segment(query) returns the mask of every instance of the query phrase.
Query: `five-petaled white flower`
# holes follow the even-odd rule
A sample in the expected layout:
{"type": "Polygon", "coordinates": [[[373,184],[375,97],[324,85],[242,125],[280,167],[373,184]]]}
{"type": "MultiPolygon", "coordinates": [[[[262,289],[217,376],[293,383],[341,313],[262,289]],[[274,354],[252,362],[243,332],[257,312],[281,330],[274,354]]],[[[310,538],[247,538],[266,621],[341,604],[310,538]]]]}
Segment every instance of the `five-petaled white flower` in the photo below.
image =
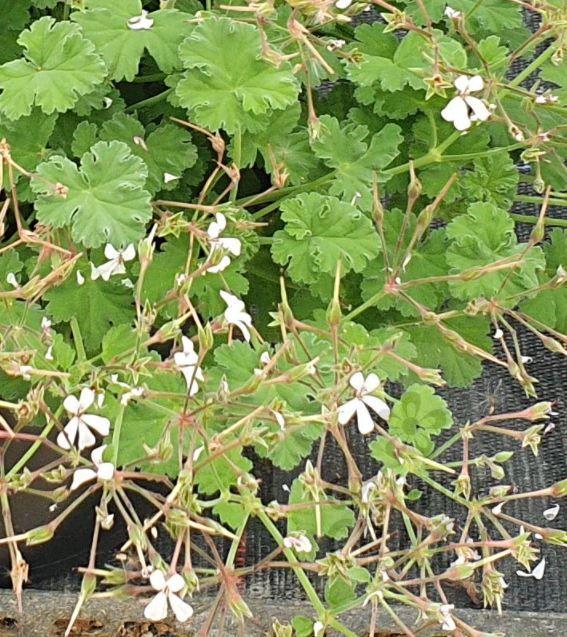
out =
{"type": "Polygon", "coordinates": [[[174,354],[174,362],[185,378],[190,396],[194,396],[199,390],[197,381],[204,381],[202,370],[198,365],[199,356],[195,350],[192,340],[185,336],[182,336],[183,350],[174,354]]]}
{"type": "MultiPolygon", "coordinates": [[[[226,238],[220,236],[226,227],[226,217],[221,213],[216,213],[215,217],[215,221],[211,222],[208,228],[207,233],[210,239],[211,250],[208,259],[212,259],[215,253],[221,251],[229,253],[235,256],[239,256],[241,252],[241,241],[236,238],[226,238]]],[[[231,264],[231,257],[227,254],[223,254],[219,262],[207,268],[207,271],[211,273],[219,273],[226,269],[231,264]]]]}
{"type": "Polygon", "coordinates": [[[390,409],[386,402],[375,396],[371,395],[380,385],[380,381],[377,375],[372,373],[365,378],[361,372],[357,372],[350,377],[349,384],[356,390],[356,397],[350,400],[339,407],[338,414],[338,422],[343,425],[347,424],[355,413],[357,417],[357,425],[360,432],[363,435],[371,433],[374,429],[374,423],[368,407],[377,414],[384,420],[388,421],[390,414],[390,409]]]}
{"type": "Polygon", "coordinates": [[[112,479],[114,475],[115,469],[114,465],[110,462],[104,462],[102,457],[107,446],[103,445],[91,451],[91,459],[95,469],[87,468],[80,468],[75,470],[70,490],[75,490],[85,483],[95,479],[102,481],[107,481],[112,479]]]}
{"type": "Polygon", "coordinates": [[[227,305],[227,308],[224,313],[224,317],[228,324],[237,326],[242,333],[246,341],[250,341],[251,336],[250,329],[252,326],[252,318],[245,310],[245,304],[237,297],[225,291],[221,290],[220,295],[227,305]]]}
{"type": "Polygon", "coordinates": [[[96,439],[91,430],[93,429],[102,436],[108,435],[110,428],[110,421],[104,417],[85,413],[88,408],[95,402],[95,392],[89,388],[83,388],[78,399],[72,395],[67,396],[63,403],[65,410],[73,416],[65,426],[63,432],[60,432],[57,438],[57,443],[62,449],[69,449],[77,442],[78,450],[95,445],[96,439]]]}
{"type": "Polygon", "coordinates": [[[148,18],[148,10],[142,10],[141,15],[132,17],[128,21],[128,28],[132,30],[149,30],[153,26],[154,22],[153,18],[148,18]]]}
{"type": "Polygon", "coordinates": [[[293,549],[297,552],[307,553],[311,552],[312,548],[312,543],[306,535],[302,534],[298,534],[296,535],[291,535],[284,538],[283,543],[286,548],[293,549]]]}
{"type": "Polygon", "coordinates": [[[455,80],[454,85],[459,93],[454,97],[441,112],[442,118],[448,122],[452,122],[457,130],[462,131],[469,129],[473,121],[486,121],[490,116],[490,111],[481,99],[470,95],[470,93],[481,91],[484,87],[484,82],[481,76],[477,75],[470,77],[462,75],[455,80]]]}
{"type": "Polygon", "coordinates": [[[160,621],[166,618],[168,613],[168,601],[177,620],[182,623],[188,620],[193,614],[193,607],[181,599],[177,594],[185,587],[185,583],[181,575],[175,574],[166,579],[165,574],[160,570],[156,570],[150,574],[150,582],[152,586],[157,593],[153,598],[146,606],[144,612],[144,616],[151,621],[160,621]]]}
{"type": "Polygon", "coordinates": [[[344,10],[350,7],[351,3],[352,5],[352,0],[336,0],[335,5],[336,8],[340,10],[344,10]]]}
{"type": "Polygon", "coordinates": [[[94,281],[100,276],[104,281],[108,281],[113,274],[126,274],[125,263],[134,259],[136,255],[134,244],[130,244],[123,250],[118,250],[110,244],[106,244],[104,251],[105,256],[109,261],[97,267],[92,267],[91,277],[94,281]]]}

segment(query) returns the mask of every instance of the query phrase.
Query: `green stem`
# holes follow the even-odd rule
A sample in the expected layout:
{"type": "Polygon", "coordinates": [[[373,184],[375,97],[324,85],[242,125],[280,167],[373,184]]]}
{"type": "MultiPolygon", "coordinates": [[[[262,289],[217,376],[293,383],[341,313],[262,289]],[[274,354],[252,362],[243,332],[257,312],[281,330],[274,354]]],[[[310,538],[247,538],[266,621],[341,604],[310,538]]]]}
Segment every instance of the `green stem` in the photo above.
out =
{"type": "MultiPolygon", "coordinates": [[[[508,87],[513,88],[519,85],[544,63],[551,58],[556,48],[550,45],[508,84],[508,87]]],[[[501,98],[508,92],[505,88],[500,94],[501,98]]]]}
{"type": "MultiPolygon", "coordinates": [[[[233,161],[237,169],[240,170],[242,161],[242,131],[240,126],[238,126],[235,133],[233,140],[233,161]]],[[[238,190],[239,180],[234,185],[230,193],[229,200],[232,202],[236,201],[238,190]]]]}
{"type": "Polygon", "coordinates": [[[239,545],[240,545],[242,536],[246,528],[250,515],[251,514],[247,511],[244,516],[243,520],[236,531],[235,536],[237,536],[233,539],[226,561],[226,568],[232,568],[237,554],[239,545]]]}
{"type": "Polygon", "coordinates": [[[140,101],[129,106],[125,108],[125,112],[132,112],[139,109],[148,107],[156,104],[166,99],[168,95],[172,92],[173,88],[169,88],[164,91],[156,95],[140,101]]]}
{"type": "Polygon", "coordinates": [[[116,467],[118,459],[119,446],[124,413],[125,409],[125,405],[120,403],[115,421],[114,422],[112,438],[112,464],[116,467]]]}
{"type": "Polygon", "coordinates": [[[79,325],[76,317],[73,317],[70,322],[70,326],[77,351],[78,359],[79,362],[83,362],[87,360],[87,358],[81,333],[79,325]]]}
{"type": "MultiPolygon", "coordinates": [[[[514,198],[515,201],[526,203],[532,203],[541,206],[544,202],[544,198],[542,197],[523,195],[516,195],[514,198]]],[[[548,201],[549,205],[561,206],[563,207],[567,205],[567,200],[550,198],[546,201],[548,201]]],[[[548,225],[552,225],[549,221],[563,221],[561,220],[546,218],[545,221],[548,225]]],[[[534,219],[533,223],[537,222],[537,217],[535,216],[532,218],[534,219]]],[[[563,225],[562,223],[557,225],[563,225]]]]}
{"type": "MultiPolygon", "coordinates": [[[[313,607],[322,619],[326,617],[327,613],[325,607],[307,576],[301,566],[292,550],[285,547],[283,541],[283,537],[275,525],[264,511],[260,509],[257,513],[259,518],[273,538],[282,549],[295,574],[308,597],[313,607]]],[[[339,621],[335,619],[328,619],[328,625],[348,637],[358,637],[355,633],[351,631],[339,621]]]]}
{"type": "Polygon", "coordinates": [[[376,293],[361,305],[354,309],[348,314],[344,318],[344,320],[351,320],[363,312],[367,309],[373,306],[386,295],[385,290],[381,290],[376,293]]]}

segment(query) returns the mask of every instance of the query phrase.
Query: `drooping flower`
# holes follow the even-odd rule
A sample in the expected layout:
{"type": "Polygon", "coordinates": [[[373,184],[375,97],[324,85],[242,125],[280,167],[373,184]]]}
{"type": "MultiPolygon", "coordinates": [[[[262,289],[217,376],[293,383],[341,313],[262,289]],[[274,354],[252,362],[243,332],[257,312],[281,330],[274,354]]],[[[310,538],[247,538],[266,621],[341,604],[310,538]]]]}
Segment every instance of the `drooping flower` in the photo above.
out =
{"type": "MultiPolygon", "coordinates": [[[[214,221],[210,223],[207,232],[210,239],[211,250],[208,259],[212,259],[215,252],[221,251],[229,253],[235,256],[239,256],[241,252],[241,241],[236,238],[226,238],[220,236],[226,227],[226,217],[221,213],[216,213],[214,221]]],[[[219,262],[207,268],[207,271],[211,273],[218,273],[223,271],[230,265],[231,261],[229,254],[223,254],[219,262]]]]}
{"type": "Polygon", "coordinates": [[[283,543],[286,548],[293,549],[297,552],[307,553],[311,552],[312,548],[312,543],[306,535],[302,534],[297,534],[295,535],[290,535],[284,538],[283,543]]]}
{"type": "Polygon", "coordinates": [[[322,637],[324,636],[325,628],[324,624],[320,621],[316,621],[313,625],[313,633],[314,637],[322,637]]]}
{"type": "Polygon", "coordinates": [[[174,353],[174,362],[185,378],[190,396],[194,396],[199,390],[197,381],[203,381],[204,379],[202,371],[198,364],[199,357],[194,347],[192,340],[185,336],[182,336],[183,351],[174,353]]]}
{"type": "Polygon", "coordinates": [[[87,468],[80,468],[75,470],[70,490],[75,490],[85,483],[95,479],[102,481],[110,480],[114,477],[115,467],[111,462],[104,462],[102,457],[107,446],[103,445],[91,451],[91,459],[95,469],[87,468]]]}
{"type": "Polygon", "coordinates": [[[543,578],[546,566],[546,558],[544,557],[530,572],[516,571],[516,574],[521,577],[530,577],[537,580],[541,580],[543,578]]]}
{"type": "Polygon", "coordinates": [[[234,325],[240,329],[246,341],[250,341],[251,336],[250,329],[252,326],[252,318],[245,310],[245,304],[237,297],[225,291],[221,290],[220,295],[227,305],[227,308],[224,313],[225,319],[229,325],[234,325]]]}
{"type": "Polygon", "coordinates": [[[349,382],[356,392],[356,396],[352,399],[340,406],[338,412],[338,422],[343,425],[347,424],[355,413],[357,417],[357,425],[360,432],[363,435],[371,433],[374,429],[374,423],[368,407],[377,414],[384,420],[388,421],[390,414],[390,409],[386,402],[376,396],[371,395],[380,385],[380,381],[377,375],[372,373],[365,378],[361,372],[357,372],[351,376],[349,382]]]}
{"type": "Polygon", "coordinates": [[[153,19],[148,17],[148,10],[142,10],[141,15],[132,17],[128,21],[128,28],[132,30],[147,30],[151,29],[154,23],[153,19]]]}
{"type": "Polygon", "coordinates": [[[72,395],[67,396],[63,403],[64,408],[72,417],[57,438],[57,444],[64,449],[70,449],[77,439],[77,445],[79,450],[94,446],[96,439],[91,430],[92,429],[102,436],[108,435],[110,428],[110,422],[107,418],[100,416],[86,413],[87,409],[95,402],[95,392],[89,388],[83,388],[78,399],[72,395]]]}
{"type": "Polygon", "coordinates": [[[484,87],[484,81],[482,77],[478,75],[470,77],[462,75],[455,80],[454,85],[459,93],[447,104],[447,106],[442,110],[441,115],[443,119],[454,124],[455,128],[460,131],[467,130],[471,125],[473,121],[486,121],[490,116],[490,111],[481,99],[471,95],[471,93],[481,91],[484,87]]]}
{"type": "Polygon", "coordinates": [[[100,276],[104,281],[108,281],[112,275],[121,274],[126,274],[125,263],[134,259],[136,255],[134,244],[130,244],[123,250],[118,250],[110,244],[106,244],[104,251],[105,257],[110,260],[100,266],[92,268],[91,277],[94,281],[100,276]]]}
{"type": "Polygon", "coordinates": [[[182,623],[188,620],[193,614],[193,608],[188,603],[184,601],[177,594],[184,588],[185,583],[181,575],[175,574],[166,579],[165,574],[160,570],[156,570],[150,574],[150,582],[152,586],[157,592],[150,602],[146,605],[144,612],[144,616],[151,621],[160,621],[166,618],[168,614],[168,602],[177,620],[182,623]]]}

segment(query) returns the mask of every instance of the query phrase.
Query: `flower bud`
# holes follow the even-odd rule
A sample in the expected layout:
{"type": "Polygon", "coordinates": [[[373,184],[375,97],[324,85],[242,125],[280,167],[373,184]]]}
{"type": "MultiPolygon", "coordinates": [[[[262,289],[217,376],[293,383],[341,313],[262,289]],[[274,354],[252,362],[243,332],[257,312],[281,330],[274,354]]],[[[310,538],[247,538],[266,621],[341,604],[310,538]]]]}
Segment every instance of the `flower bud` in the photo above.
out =
{"type": "Polygon", "coordinates": [[[52,539],[54,535],[54,528],[50,525],[46,525],[30,530],[26,535],[26,545],[31,546],[37,545],[48,541],[52,539]]]}

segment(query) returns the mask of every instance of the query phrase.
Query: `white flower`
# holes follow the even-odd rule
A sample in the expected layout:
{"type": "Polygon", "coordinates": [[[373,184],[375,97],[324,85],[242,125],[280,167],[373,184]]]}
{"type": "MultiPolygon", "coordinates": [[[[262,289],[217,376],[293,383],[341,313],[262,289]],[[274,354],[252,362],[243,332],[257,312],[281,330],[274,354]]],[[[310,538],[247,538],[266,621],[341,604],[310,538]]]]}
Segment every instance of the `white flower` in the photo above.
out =
{"type": "Polygon", "coordinates": [[[152,18],[148,18],[148,10],[142,10],[141,15],[132,17],[128,21],[128,28],[132,30],[149,30],[153,25],[154,21],[152,18]]]}
{"type": "Polygon", "coordinates": [[[442,604],[439,609],[442,619],[442,630],[452,631],[456,629],[456,625],[452,616],[450,612],[454,609],[454,605],[450,604],[442,604]]]}
{"type": "Polygon", "coordinates": [[[361,502],[365,504],[369,503],[372,492],[377,489],[377,484],[372,479],[362,484],[361,493],[361,502]]]}
{"type": "Polygon", "coordinates": [[[166,618],[168,613],[168,601],[177,620],[182,623],[188,620],[193,614],[193,608],[176,594],[184,588],[185,583],[181,575],[175,574],[170,577],[166,580],[165,574],[160,570],[156,570],[150,574],[150,582],[152,586],[157,593],[153,598],[146,606],[144,612],[144,616],[151,621],[160,621],[166,618]]]}
{"type": "Polygon", "coordinates": [[[144,393],[144,388],[139,386],[135,386],[130,389],[126,392],[120,397],[120,404],[127,406],[131,400],[141,397],[144,393]]]}
{"type": "Polygon", "coordinates": [[[252,326],[252,318],[245,310],[245,304],[237,297],[225,291],[221,290],[220,295],[227,305],[227,308],[224,313],[225,319],[229,325],[234,325],[238,327],[242,333],[246,341],[250,341],[251,336],[250,329],[252,326]]]}
{"type": "Polygon", "coordinates": [[[331,52],[342,49],[345,46],[346,42],[344,39],[330,39],[327,44],[326,49],[331,52]]]}
{"type": "Polygon", "coordinates": [[[316,621],[313,625],[313,633],[314,637],[323,637],[324,635],[325,628],[324,624],[320,621],[316,621]]]}
{"type": "Polygon", "coordinates": [[[559,512],[560,508],[560,504],[556,504],[551,507],[545,510],[544,509],[543,516],[544,518],[549,521],[553,521],[557,516],[559,512]]]}
{"type": "Polygon", "coordinates": [[[83,484],[92,480],[97,479],[103,481],[110,480],[114,477],[115,467],[111,462],[104,462],[102,457],[107,446],[103,445],[93,450],[91,454],[91,459],[95,469],[87,468],[80,468],[75,471],[70,489],[75,490],[83,484]]]}
{"type": "Polygon", "coordinates": [[[33,367],[29,365],[20,365],[19,368],[19,372],[23,379],[27,381],[31,381],[31,375],[34,371],[33,367]]]}
{"type": "MultiPolygon", "coordinates": [[[[214,254],[220,250],[227,252],[235,256],[239,256],[241,252],[241,241],[236,238],[225,238],[220,236],[226,227],[226,217],[221,213],[215,214],[215,221],[211,222],[208,228],[207,233],[210,239],[211,250],[208,259],[212,259],[214,254]]],[[[208,267],[207,271],[213,273],[219,273],[226,269],[231,264],[231,257],[227,254],[223,254],[219,262],[215,265],[208,267]]]]}
{"type": "Polygon", "coordinates": [[[185,378],[190,396],[194,396],[199,390],[197,381],[203,381],[204,379],[201,368],[197,366],[199,357],[194,348],[192,340],[185,336],[182,336],[183,350],[174,354],[174,362],[185,378]]]}
{"type": "Polygon", "coordinates": [[[125,263],[134,259],[136,255],[134,244],[130,244],[123,250],[116,250],[111,244],[107,244],[104,250],[104,254],[109,261],[100,266],[92,268],[91,276],[94,281],[100,276],[104,281],[108,281],[113,274],[126,274],[125,263]]]}
{"type": "Polygon", "coordinates": [[[44,316],[41,321],[41,327],[43,332],[47,334],[49,334],[52,323],[52,321],[46,317],[44,316]]]}
{"type": "Polygon", "coordinates": [[[113,102],[113,99],[107,96],[103,98],[103,107],[104,109],[108,109],[112,106],[113,102]]]}
{"type": "Polygon", "coordinates": [[[521,577],[529,577],[533,578],[537,580],[541,580],[544,574],[546,565],[546,559],[545,557],[533,568],[534,569],[530,572],[517,571],[516,574],[521,577]]]}
{"type": "Polygon", "coordinates": [[[552,94],[547,93],[545,94],[537,95],[535,98],[535,102],[539,104],[552,104],[558,102],[558,97],[552,94]]]}
{"type": "Polygon", "coordinates": [[[445,16],[455,20],[459,19],[462,15],[460,11],[456,10],[449,6],[448,5],[445,9],[444,14],[445,16]]]}
{"type": "Polygon", "coordinates": [[[67,396],[63,403],[65,409],[72,417],[57,438],[57,444],[64,449],[70,449],[71,445],[75,444],[75,441],[78,437],[78,446],[79,450],[88,447],[94,446],[96,439],[91,430],[91,428],[102,436],[108,435],[110,428],[110,422],[107,418],[95,415],[85,413],[88,408],[95,402],[95,392],[89,388],[82,388],[79,399],[72,395],[67,396]]]}
{"type": "Polygon", "coordinates": [[[85,279],[81,272],[79,271],[76,272],[76,277],[77,283],[80,287],[81,286],[85,283],[85,279]]]}
{"type": "Polygon", "coordinates": [[[179,179],[179,176],[166,172],[163,175],[163,180],[165,184],[166,184],[179,179]]]}
{"type": "Polygon", "coordinates": [[[9,272],[7,276],[6,275],[6,280],[8,284],[15,288],[19,288],[19,284],[15,275],[13,272],[9,272]]]}
{"type": "Polygon", "coordinates": [[[53,345],[50,345],[47,350],[45,355],[45,359],[49,361],[50,361],[54,360],[53,353],[53,345]]]}
{"type": "Polygon", "coordinates": [[[276,410],[272,410],[273,415],[278,425],[283,432],[285,429],[285,419],[281,412],[280,412],[276,410]]]}
{"type": "Polygon", "coordinates": [[[365,378],[361,372],[357,372],[351,376],[349,383],[356,391],[356,397],[347,402],[339,407],[338,414],[338,422],[343,425],[347,424],[352,417],[356,412],[358,428],[361,434],[370,434],[374,429],[374,423],[368,407],[377,414],[384,420],[388,421],[390,414],[390,409],[386,403],[381,399],[375,396],[371,395],[380,385],[380,381],[377,375],[372,373],[365,378]]]}
{"type": "Polygon", "coordinates": [[[307,553],[311,552],[312,548],[312,543],[306,535],[301,534],[297,535],[291,535],[284,538],[283,543],[286,548],[293,549],[297,552],[307,553]]]}
{"type": "Polygon", "coordinates": [[[344,10],[350,7],[351,3],[352,5],[352,0],[336,0],[335,5],[336,8],[340,10],[344,10]]]}
{"type": "Polygon", "coordinates": [[[493,338],[497,340],[498,340],[502,339],[504,335],[502,330],[499,328],[498,328],[494,331],[493,336],[493,338]]]}
{"type": "Polygon", "coordinates": [[[458,93],[441,112],[442,118],[448,122],[452,122],[457,130],[462,131],[466,130],[470,127],[472,122],[477,120],[486,121],[490,116],[490,112],[482,100],[476,97],[470,95],[470,93],[481,91],[484,87],[484,82],[481,76],[476,75],[470,78],[462,74],[455,80],[454,84],[457,89],[458,93]]]}

